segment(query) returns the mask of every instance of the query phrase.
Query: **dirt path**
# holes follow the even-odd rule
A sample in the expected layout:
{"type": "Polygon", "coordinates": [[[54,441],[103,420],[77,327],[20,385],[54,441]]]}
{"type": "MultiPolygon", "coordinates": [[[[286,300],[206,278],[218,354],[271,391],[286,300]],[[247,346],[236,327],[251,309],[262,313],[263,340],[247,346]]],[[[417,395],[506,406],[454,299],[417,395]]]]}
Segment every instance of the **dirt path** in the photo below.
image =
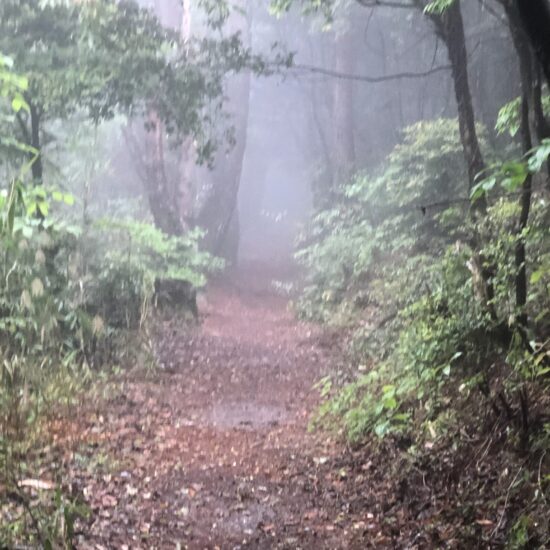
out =
{"type": "Polygon", "coordinates": [[[333,469],[342,451],[325,436],[307,433],[308,417],[318,398],[311,386],[332,367],[342,354],[335,341],[314,327],[296,322],[287,310],[286,300],[251,287],[250,282],[219,286],[209,290],[203,324],[193,332],[166,322],[158,347],[163,369],[152,376],[126,381],[123,394],[89,417],[78,447],[71,457],[74,481],[94,512],[91,520],[81,525],[78,548],[363,548],[367,539],[374,542],[377,529],[362,497],[344,497],[346,487],[354,484],[345,468],[333,469]]]}

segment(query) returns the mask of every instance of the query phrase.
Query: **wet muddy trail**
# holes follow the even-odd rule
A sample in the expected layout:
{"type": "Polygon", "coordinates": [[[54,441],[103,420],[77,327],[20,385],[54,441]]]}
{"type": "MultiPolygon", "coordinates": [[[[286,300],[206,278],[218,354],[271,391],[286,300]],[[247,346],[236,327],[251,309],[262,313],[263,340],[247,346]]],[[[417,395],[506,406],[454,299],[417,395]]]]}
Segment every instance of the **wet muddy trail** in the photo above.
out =
{"type": "Polygon", "coordinates": [[[344,451],[325,434],[308,433],[308,420],[319,398],[313,384],[334,367],[343,354],[336,340],[313,326],[296,321],[287,308],[287,300],[264,288],[254,288],[254,282],[241,279],[213,286],[207,293],[201,326],[191,330],[173,320],[165,322],[155,347],[162,367],[147,375],[135,375],[124,380],[123,391],[86,417],[85,426],[80,425],[78,449],[71,455],[72,477],[94,514],[79,526],[78,548],[363,548],[366,540],[374,540],[377,529],[362,496],[346,497],[346,488],[356,485],[344,468],[334,466],[344,451]]]}

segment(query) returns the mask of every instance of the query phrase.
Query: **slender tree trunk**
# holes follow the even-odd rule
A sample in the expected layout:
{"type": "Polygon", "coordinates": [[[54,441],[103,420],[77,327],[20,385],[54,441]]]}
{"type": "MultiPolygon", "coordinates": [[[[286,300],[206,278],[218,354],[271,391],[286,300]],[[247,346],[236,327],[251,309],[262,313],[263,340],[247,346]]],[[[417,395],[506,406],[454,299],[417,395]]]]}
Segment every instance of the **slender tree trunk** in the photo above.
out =
{"type": "Polygon", "coordinates": [[[31,133],[31,141],[30,145],[34,148],[35,152],[32,156],[34,160],[31,168],[34,184],[39,185],[43,183],[43,166],[40,133],[40,125],[41,117],[37,108],[30,104],[29,107],[30,111],[31,133]]]}
{"type": "MultiPolygon", "coordinates": [[[[179,206],[180,214],[188,226],[192,226],[196,199],[196,183],[195,179],[197,175],[196,165],[197,161],[196,151],[191,137],[188,137],[182,142],[181,149],[179,187],[179,206]]],[[[180,33],[182,39],[185,45],[190,41],[192,32],[191,27],[192,22],[191,17],[191,0],[183,0],[182,7],[182,13],[180,33]]]]}
{"type": "MultiPolygon", "coordinates": [[[[321,173],[316,176],[312,184],[312,194],[314,208],[319,209],[326,205],[331,192],[331,188],[335,179],[334,173],[333,158],[331,147],[330,131],[323,119],[323,108],[325,104],[326,87],[314,81],[302,82],[305,97],[310,107],[309,127],[309,135],[317,137],[318,147],[311,151],[312,158],[311,162],[314,167],[319,161],[316,159],[321,158],[321,173]]],[[[311,64],[323,66],[322,44],[318,44],[314,47],[312,38],[308,34],[307,42],[311,64]]]]}
{"type": "MultiPolygon", "coordinates": [[[[511,35],[519,61],[522,85],[522,95],[528,94],[528,102],[532,120],[532,128],[539,143],[550,137],[550,126],[544,114],[542,102],[542,78],[540,66],[532,49],[531,44],[523,26],[520,14],[513,0],[501,0],[507,17],[511,35]]],[[[550,159],[547,164],[547,171],[550,176],[550,159]]],[[[546,181],[550,186],[550,177],[546,181]]]]}
{"type": "Polygon", "coordinates": [[[515,6],[522,22],[525,31],[530,41],[534,51],[541,65],[548,84],[550,85],[550,5],[547,0],[513,0],[515,6]]]}
{"type": "MultiPolygon", "coordinates": [[[[354,132],[353,99],[353,81],[345,79],[336,79],[334,83],[333,96],[333,148],[335,159],[334,164],[335,168],[333,185],[338,185],[348,179],[354,171],[356,162],[354,132]]],[[[350,29],[338,34],[335,39],[335,71],[339,73],[352,74],[354,70],[354,58],[353,35],[350,29]]]]}
{"type": "MultiPolygon", "coordinates": [[[[167,176],[165,166],[165,134],[164,125],[153,105],[151,105],[148,112],[146,123],[146,129],[144,141],[145,151],[143,162],[144,182],[152,215],[156,226],[168,235],[182,235],[185,229],[179,212],[176,186],[170,182],[167,176]]],[[[177,7],[175,0],[155,0],[154,7],[155,13],[161,22],[168,27],[173,26],[177,7]]]]}
{"type": "MultiPolygon", "coordinates": [[[[214,167],[209,175],[211,183],[211,190],[199,214],[198,224],[208,231],[204,241],[206,248],[216,254],[223,254],[224,245],[227,244],[226,237],[231,224],[238,215],[238,195],[246,146],[249,108],[250,74],[235,75],[227,87],[227,93],[229,110],[233,117],[235,144],[229,152],[222,150],[216,155],[214,167]]],[[[234,251],[238,248],[234,243],[229,247],[234,251]]],[[[233,234],[232,239],[236,239],[237,235],[233,234]]],[[[235,257],[228,260],[236,261],[235,257]]],[[[237,223],[232,227],[239,227],[237,223]]]]}
{"type": "MultiPolygon", "coordinates": [[[[546,123],[542,110],[540,79],[535,77],[538,73],[537,64],[527,37],[521,25],[521,18],[515,5],[511,2],[504,0],[503,5],[508,21],[512,38],[519,62],[521,82],[520,129],[523,154],[527,154],[532,149],[533,145],[531,125],[540,136],[545,130],[546,123]],[[533,123],[529,122],[532,114],[533,123]]],[[[516,271],[515,284],[516,306],[518,310],[518,324],[524,331],[527,327],[528,319],[525,309],[527,302],[528,287],[527,276],[527,264],[526,245],[524,233],[528,223],[531,206],[532,186],[532,176],[529,172],[521,189],[520,202],[520,213],[517,230],[515,249],[515,263],[516,271]]]]}
{"type": "MultiPolygon", "coordinates": [[[[550,125],[544,113],[542,99],[542,77],[540,65],[536,64],[533,68],[533,86],[532,95],[533,109],[535,132],[540,143],[544,139],[550,138],[550,125]]],[[[550,174],[550,165],[549,167],[549,176],[550,174]]]]}
{"type": "Polygon", "coordinates": [[[146,137],[146,159],[145,163],[146,187],[152,215],[156,226],[168,235],[183,235],[184,228],[180,218],[172,186],[170,186],[165,172],[164,145],[164,126],[153,108],[148,115],[148,129],[146,137]]]}
{"type": "MultiPolygon", "coordinates": [[[[436,32],[446,45],[451,66],[451,70],[457,104],[460,138],[467,167],[469,192],[473,187],[478,174],[486,169],[477,134],[473,105],[468,76],[468,62],[465,35],[460,0],[456,0],[441,14],[431,13],[430,17],[435,25],[436,32]]],[[[496,271],[496,267],[488,263],[480,252],[480,241],[478,233],[474,232],[471,243],[483,286],[482,293],[486,299],[486,308],[494,322],[498,324],[498,317],[494,305],[494,286],[493,281],[496,271]]],[[[486,211],[486,203],[484,198],[479,200],[469,212],[475,222],[475,213],[486,211]]],[[[508,338],[507,328],[501,324],[503,338],[508,338]]],[[[423,0],[417,0],[417,5],[423,9],[425,5],[423,0]]]]}
{"type": "MultiPolygon", "coordinates": [[[[217,255],[223,255],[233,263],[237,260],[236,253],[238,249],[238,197],[247,139],[251,79],[249,71],[229,77],[226,88],[227,110],[232,115],[235,143],[231,150],[220,149],[216,155],[213,170],[204,176],[210,181],[210,189],[197,217],[198,225],[207,230],[203,245],[210,251],[217,255]]],[[[243,1],[242,5],[243,11],[237,9],[226,26],[229,33],[240,31],[243,44],[250,42],[250,17],[245,13],[247,2],[243,1]]]]}
{"type": "Polygon", "coordinates": [[[477,175],[485,169],[485,165],[480,147],[475,124],[475,118],[468,76],[468,62],[463,19],[459,0],[455,0],[441,15],[432,14],[431,18],[434,23],[438,34],[446,45],[450,62],[457,104],[460,135],[467,168],[469,183],[469,191],[474,186],[477,175]]]}
{"type": "MultiPolygon", "coordinates": [[[[516,306],[518,310],[518,323],[523,329],[527,328],[528,322],[527,313],[525,309],[527,302],[528,285],[527,282],[527,268],[526,245],[524,233],[527,227],[528,223],[531,205],[532,183],[532,175],[528,174],[522,187],[520,202],[520,215],[518,223],[517,240],[515,247],[516,281],[515,280],[516,294],[516,306]]],[[[522,144],[524,153],[532,149],[531,133],[529,126],[529,114],[528,91],[524,90],[522,97],[521,108],[521,124],[522,144]]]]}

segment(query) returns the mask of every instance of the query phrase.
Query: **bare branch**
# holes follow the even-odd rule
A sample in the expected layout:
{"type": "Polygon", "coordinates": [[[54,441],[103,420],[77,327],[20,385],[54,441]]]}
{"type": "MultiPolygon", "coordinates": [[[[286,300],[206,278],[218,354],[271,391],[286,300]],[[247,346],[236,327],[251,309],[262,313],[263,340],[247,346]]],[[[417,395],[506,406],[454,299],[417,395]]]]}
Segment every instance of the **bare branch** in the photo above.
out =
{"type": "Polygon", "coordinates": [[[378,7],[399,8],[408,9],[417,8],[416,4],[412,3],[408,3],[400,2],[389,0],[356,0],[359,4],[365,7],[378,7]]]}
{"type": "Polygon", "coordinates": [[[424,78],[437,73],[451,70],[451,65],[437,66],[423,72],[403,72],[379,76],[373,76],[353,74],[344,73],[320,67],[304,64],[294,64],[287,70],[310,72],[336,78],[373,83],[373,84],[404,79],[424,78]]]}

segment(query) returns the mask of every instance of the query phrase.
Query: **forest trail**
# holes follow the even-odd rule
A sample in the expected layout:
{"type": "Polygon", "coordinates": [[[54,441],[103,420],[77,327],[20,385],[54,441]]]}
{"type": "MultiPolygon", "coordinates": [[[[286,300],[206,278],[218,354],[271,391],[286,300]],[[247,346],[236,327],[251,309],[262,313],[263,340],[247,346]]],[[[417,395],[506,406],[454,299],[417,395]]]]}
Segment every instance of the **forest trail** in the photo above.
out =
{"type": "MultiPolygon", "coordinates": [[[[377,527],[361,493],[361,479],[350,479],[346,468],[336,463],[344,452],[325,434],[310,434],[307,429],[310,413],[314,410],[319,394],[312,386],[342,357],[337,340],[318,328],[295,320],[284,298],[278,297],[256,278],[237,278],[231,283],[217,284],[208,291],[201,325],[192,331],[167,320],[157,343],[162,369],[124,381],[123,392],[86,417],[86,426],[75,427],[73,433],[81,433],[71,455],[73,485],[78,485],[94,515],[80,526],[78,548],[364,548],[367,540],[376,544],[377,527]]],[[[359,473],[369,466],[357,465],[359,473]]]]}

